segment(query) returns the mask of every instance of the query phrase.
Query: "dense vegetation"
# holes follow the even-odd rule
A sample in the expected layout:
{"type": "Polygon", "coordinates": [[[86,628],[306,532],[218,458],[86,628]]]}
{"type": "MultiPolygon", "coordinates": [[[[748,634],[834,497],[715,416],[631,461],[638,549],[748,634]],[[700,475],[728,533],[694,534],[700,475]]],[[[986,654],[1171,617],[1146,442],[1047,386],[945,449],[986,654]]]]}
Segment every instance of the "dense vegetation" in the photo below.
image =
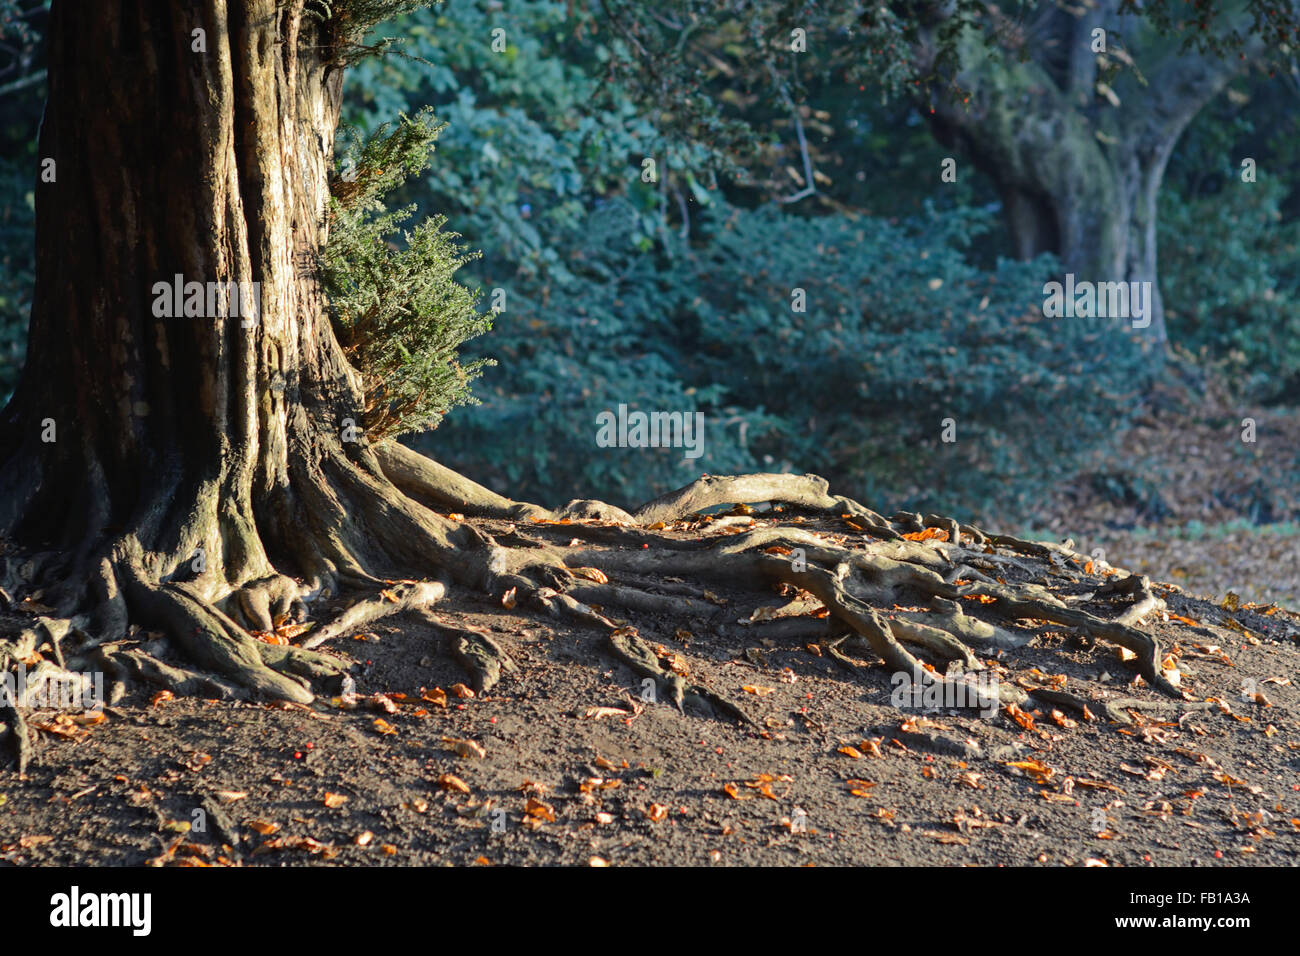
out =
{"type": "MultiPolygon", "coordinates": [[[[364,59],[349,71],[332,242],[322,271],[340,337],[366,378],[373,434],[401,433],[448,464],[519,497],[558,502],[581,494],[631,503],[705,472],[793,469],[827,474],[845,491],[884,508],[944,509],[960,516],[1002,507],[1025,512],[1036,495],[1107,444],[1135,410],[1152,367],[1123,324],[1043,319],[1043,283],[1060,273],[1050,256],[1013,262],[996,190],[959,151],[936,142],[916,101],[882,96],[854,73],[809,73],[783,102],[727,80],[725,32],[708,81],[727,113],[689,123],[619,82],[628,47],[618,31],[601,32],[559,0],[457,2],[409,12],[380,29],[403,53],[364,59]],[[622,404],[634,409],[705,413],[704,456],[687,460],[680,449],[636,449],[593,455],[597,415],[622,404]],[[940,181],[941,162],[957,158],[957,182],[940,181]]],[[[1161,282],[1174,349],[1226,371],[1246,401],[1295,400],[1300,384],[1296,79],[1251,72],[1196,119],[1174,154],[1161,198],[1161,282]],[[1242,182],[1241,158],[1254,158],[1259,181],[1242,182]]],[[[31,286],[32,181],[42,85],[12,83],[39,72],[40,4],[0,3],[13,62],[0,68],[0,389],[11,389],[19,367],[31,286]]]]}

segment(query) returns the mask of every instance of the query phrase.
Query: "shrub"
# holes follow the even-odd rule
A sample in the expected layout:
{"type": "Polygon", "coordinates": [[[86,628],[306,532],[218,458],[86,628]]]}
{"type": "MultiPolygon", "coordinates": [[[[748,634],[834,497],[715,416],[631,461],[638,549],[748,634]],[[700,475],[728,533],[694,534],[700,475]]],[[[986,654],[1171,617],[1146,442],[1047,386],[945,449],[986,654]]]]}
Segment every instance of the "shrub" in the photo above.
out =
{"type": "Polygon", "coordinates": [[[822,470],[841,488],[878,507],[950,511],[957,514],[1028,511],[1052,483],[1068,477],[1081,454],[1104,446],[1136,402],[1145,364],[1138,344],[1119,323],[1043,318],[1043,284],[1057,269],[1049,256],[1030,262],[998,261],[995,269],[985,273],[968,264],[963,250],[989,226],[987,214],[966,209],[900,223],[841,214],[805,219],[768,207],[752,211],[720,209],[709,217],[710,239],[697,253],[692,309],[694,376],[716,382],[739,407],[762,408],[776,424],[752,446],[763,461],[800,470],[822,470]],[[804,290],[806,312],[792,310],[792,290],[804,290]],[[943,441],[943,423],[951,418],[956,441],[943,441]]]}
{"type": "Polygon", "coordinates": [[[1247,397],[1266,400],[1281,398],[1300,389],[1300,272],[1295,265],[1300,245],[1300,221],[1284,222],[1279,208],[1288,188],[1274,178],[1247,185],[1230,176],[1219,193],[1188,201],[1172,190],[1162,194],[1159,224],[1160,281],[1171,339],[1192,351],[1204,351],[1224,360],[1230,373],[1247,397]]]}
{"type": "Polygon", "coordinates": [[[468,386],[490,362],[480,359],[462,365],[457,356],[462,343],[490,328],[492,319],[477,312],[477,294],[455,280],[455,273],[474,256],[461,252],[457,234],[441,231],[446,217],[430,217],[403,235],[405,247],[394,246],[388,238],[414,213],[414,206],[388,212],[382,197],[425,168],[439,128],[427,108],[412,120],[403,115],[396,128],[382,126],[344,156],[341,174],[332,184],[330,237],[322,256],[321,274],[336,335],[363,380],[365,427],[372,440],[435,428],[450,407],[473,403],[468,386]]]}

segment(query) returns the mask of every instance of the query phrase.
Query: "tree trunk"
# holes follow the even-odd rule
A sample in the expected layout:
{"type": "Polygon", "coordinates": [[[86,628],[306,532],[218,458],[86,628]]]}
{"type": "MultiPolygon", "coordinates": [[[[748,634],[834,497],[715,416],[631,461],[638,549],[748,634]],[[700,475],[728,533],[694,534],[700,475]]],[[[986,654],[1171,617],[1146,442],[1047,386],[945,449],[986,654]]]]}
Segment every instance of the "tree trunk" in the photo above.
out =
{"type": "MultiPolygon", "coordinates": [[[[443,581],[392,582],[382,575],[430,574],[496,594],[501,604],[561,615],[604,630],[610,651],[679,706],[701,702],[723,716],[747,718],[724,694],[662,665],[656,647],[588,601],[682,618],[725,613],[716,594],[677,578],[652,591],[636,586],[649,573],[760,589],[752,598],[770,603],[769,585],[803,588],[912,684],[973,697],[980,708],[1027,701],[1027,691],[1007,682],[987,694],[917,658],[903,643],[972,668],[981,663],[964,643],[1006,644],[1009,634],[960,612],[959,599],[979,597],[1005,617],[1053,621],[1126,647],[1149,686],[1179,696],[1160,670],[1160,644],[1131,625],[1157,601],[1142,578],[1115,590],[1137,602],[1117,618],[1100,618],[1038,590],[1009,587],[905,537],[925,527],[942,529],[944,543],[959,550],[964,532],[951,518],[901,514],[891,520],[829,491],[821,479],[788,475],[704,478],[631,514],[596,502],[575,502],[557,514],[496,496],[404,449],[369,446],[360,430],[361,396],[326,317],[313,269],[327,230],[326,205],[341,81],[335,25],[348,6],[340,0],[318,18],[304,16],[304,0],[198,0],[184,5],[131,0],[88,5],[55,0],[49,31],[49,97],[39,145],[57,172],[37,191],[37,273],[27,367],[0,426],[0,583],[16,597],[54,606],[43,637],[21,623],[15,640],[0,640],[0,671],[25,664],[48,644],[62,667],[116,667],[178,689],[311,701],[313,682],[341,678],[346,664],[311,649],[387,614],[417,609],[444,596],[443,581]],[[806,530],[762,525],[738,534],[656,535],[668,523],[735,501],[789,503],[856,530],[872,538],[852,550],[806,530]],[[381,592],[343,611],[295,646],[261,639],[317,589],[362,581],[381,592]],[[509,530],[505,549],[472,524],[433,513],[415,498],[498,517],[538,519],[535,536],[509,530]],[[138,647],[116,647],[134,621],[164,630],[174,647],[216,678],[165,664],[138,647]],[[259,290],[256,321],[207,296],[207,283],[259,290]],[[868,598],[892,608],[919,592],[930,597],[934,610],[906,620],[878,612],[868,598]],[[174,316],[176,276],[202,291],[174,316]],[[625,576],[612,586],[598,562],[625,576]]],[[[455,639],[455,650],[484,690],[510,665],[504,650],[480,629],[430,621],[455,639]]],[[[987,563],[1000,547],[1047,556],[1049,547],[965,529],[973,558],[987,563]]],[[[30,748],[18,704],[5,705],[21,772],[30,748]]],[[[1077,566],[1083,557],[1058,547],[1077,566]]]]}
{"type": "MultiPolygon", "coordinates": [[[[933,112],[936,135],[946,143],[961,142],[976,165],[997,182],[1016,254],[1026,259],[1047,251],[1058,255],[1064,272],[1074,274],[1077,281],[1149,283],[1150,324],[1138,330],[1152,341],[1152,356],[1162,356],[1167,340],[1157,269],[1157,197],[1168,159],[1187,122],[1241,69],[1241,64],[1181,50],[1175,42],[1151,36],[1138,18],[1117,16],[1117,3],[1107,0],[1069,11],[1044,3],[1024,31],[1002,30],[1008,47],[996,61],[974,40],[963,45],[958,85],[971,92],[970,98],[940,97],[933,112]],[[1128,51],[1110,50],[1112,66],[1119,56],[1135,55],[1148,81],[1142,87],[1126,71],[1111,78],[1115,91],[1098,76],[1108,54],[1093,51],[1097,29],[1107,30],[1110,44],[1124,36],[1128,51]],[[1015,47],[1031,34],[1034,38],[1028,59],[1015,47]]],[[[1259,45],[1252,37],[1245,52],[1249,56],[1259,45]]]]}
{"type": "Polygon", "coordinates": [[[242,614],[252,628],[269,629],[306,591],[424,568],[482,585],[488,578],[489,540],[406,499],[385,477],[363,434],[359,385],[333,335],[315,276],[316,256],[326,238],[329,180],[342,83],[327,22],[304,14],[303,0],[210,0],[181,4],[120,0],[105,4],[54,3],[49,30],[49,96],[41,131],[40,156],[54,161],[55,176],[37,186],[36,279],[26,369],[0,427],[0,531],[38,558],[24,562],[23,578],[60,581],[43,598],[65,616],[93,606],[85,621],[111,637],[137,612],[185,641],[196,654],[258,690],[301,699],[303,693],[248,661],[261,653],[232,622],[205,609],[211,603],[242,614]],[[175,283],[203,283],[204,294],[173,316],[175,283]],[[219,298],[228,282],[243,290],[242,309],[219,298]]]}

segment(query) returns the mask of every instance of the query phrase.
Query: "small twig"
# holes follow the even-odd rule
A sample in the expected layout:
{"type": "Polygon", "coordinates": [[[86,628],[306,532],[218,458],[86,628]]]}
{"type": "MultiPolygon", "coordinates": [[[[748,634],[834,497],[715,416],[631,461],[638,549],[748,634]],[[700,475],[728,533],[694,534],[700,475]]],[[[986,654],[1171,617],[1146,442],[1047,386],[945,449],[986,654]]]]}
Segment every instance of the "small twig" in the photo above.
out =
{"type": "Polygon", "coordinates": [[[29,75],[13,81],[0,87],[0,97],[10,94],[45,81],[47,74],[47,70],[41,70],[29,75]]]}

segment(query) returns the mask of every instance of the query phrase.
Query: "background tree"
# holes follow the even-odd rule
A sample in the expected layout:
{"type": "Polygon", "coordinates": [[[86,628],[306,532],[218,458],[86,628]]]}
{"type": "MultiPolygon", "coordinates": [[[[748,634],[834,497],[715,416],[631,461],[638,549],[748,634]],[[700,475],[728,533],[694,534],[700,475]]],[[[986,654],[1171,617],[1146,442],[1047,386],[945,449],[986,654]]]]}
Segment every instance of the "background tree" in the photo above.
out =
{"type": "Polygon", "coordinates": [[[1157,219],[1159,189],[1174,145],[1190,121],[1241,71],[1258,60],[1288,70],[1299,37],[1295,5],[1248,0],[1224,6],[1106,0],[1068,8],[1052,2],[995,5],[976,2],[835,5],[833,11],[810,5],[758,1],[720,8],[684,1],[650,13],[622,0],[602,0],[600,7],[627,39],[624,69],[629,81],[694,135],[715,138],[722,149],[735,154],[749,143],[744,122],[733,119],[712,89],[716,75],[743,76],[793,108],[805,93],[803,74],[829,71],[921,97],[941,141],[961,144],[974,163],[996,183],[1015,252],[1024,260],[1048,251],[1059,257],[1063,270],[1099,281],[1150,282],[1155,299],[1151,356],[1161,359],[1167,339],[1157,273],[1157,219]],[[739,37],[726,50],[732,65],[710,71],[700,60],[719,60],[715,51],[691,49],[731,21],[739,37]],[[824,55],[800,70],[811,43],[824,55]]]}

